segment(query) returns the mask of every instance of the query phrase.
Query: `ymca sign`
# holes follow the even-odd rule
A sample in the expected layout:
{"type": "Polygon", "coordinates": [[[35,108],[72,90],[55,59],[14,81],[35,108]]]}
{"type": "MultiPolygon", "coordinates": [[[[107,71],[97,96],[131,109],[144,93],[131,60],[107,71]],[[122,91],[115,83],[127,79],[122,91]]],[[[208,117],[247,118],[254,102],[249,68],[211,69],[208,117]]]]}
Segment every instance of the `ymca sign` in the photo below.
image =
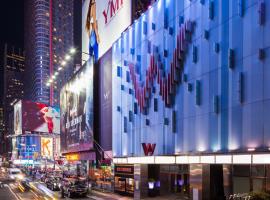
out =
{"type": "MultiPolygon", "coordinates": [[[[91,34],[89,34],[95,26],[95,34],[98,35],[98,44],[97,49],[99,58],[104,54],[121,35],[122,32],[131,24],[132,8],[132,0],[92,0],[93,7],[90,3],[90,0],[84,0],[82,7],[82,52],[89,53],[89,46],[90,38],[91,34]],[[89,22],[93,23],[91,24],[97,23],[96,26],[89,25],[90,31],[86,29],[87,19],[89,13],[90,15],[89,22]],[[94,11],[91,9],[95,9],[94,11]]],[[[89,59],[89,55],[85,54],[82,54],[82,64],[89,59]]]]}
{"type": "Polygon", "coordinates": [[[107,4],[107,6],[103,11],[102,13],[104,17],[104,23],[107,24],[113,16],[115,16],[117,12],[123,5],[123,0],[109,0],[107,4]]]}

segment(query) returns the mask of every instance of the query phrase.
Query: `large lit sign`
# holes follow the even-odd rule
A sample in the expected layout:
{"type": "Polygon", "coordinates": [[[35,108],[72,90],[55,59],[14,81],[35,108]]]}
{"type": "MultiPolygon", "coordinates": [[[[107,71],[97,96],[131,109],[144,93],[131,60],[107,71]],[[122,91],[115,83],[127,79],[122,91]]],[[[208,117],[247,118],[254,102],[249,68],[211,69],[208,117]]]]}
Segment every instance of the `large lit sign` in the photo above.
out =
{"type": "Polygon", "coordinates": [[[153,155],[155,150],[156,144],[147,143],[146,145],[146,143],[142,143],[142,145],[144,152],[145,156],[152,156],[153,155]]]}
{"type": "Polygon", "coordinates": [[[52,107],[42,103],[27,101],[20,101],[14,105],[14,130],[15,134],[30,133],[32,132],[47,133],[51,134],[54,133],[60,134],[60,111],[59,107],[52,107]]]}
{"type": "Polygon", "coordinates": [[[89,59],[89,54],[94,55],[96,60],[104,54],[121,35],[121,34],[131,23],[131,14],[132,0],[86,0],[83,2],[82,13],[82,64],[89,59]]]}
{"type": "Polygon", "coordinates": [[[60,95],[61,119],[61,151],[66,153],[69,152],[85,151],[90,150],[93,146],[93,63],[87,62],[62,89],[60,95]]]}
{"type": "Polygon", "coordinates": [[[123,0],[110,0],[109,2],[108,0],[107,6],[103,11],[102,13],[104,17],[104,23],[106,24],[115,16],[118,11],[123,5],[123,0]]]}
{"type": "Polygon", "coordinates": [[[66,154],[66,159],[69,161],[79,161],[80,159],[80,158],[79,154],[68,154],[67,156],[66,154]]]}
{"type": "Polygon", "coordinates": [[[41,156],[43,157],[52,158],[53,154],[53,139],[51,138],[45,137],[41,137],[41,156]]]}
{"type": "Polygon", "coordinates": [[[22,134],[22,102],[21,101],[17,102],[14,106],[14,133],[17,135],[22,134]]]}
{"type": "Polygon", "coordinates": [[[124,165],[116,165],[115,168],[115,173],[126,174],[134,174],[134,166],[124,165]]]}

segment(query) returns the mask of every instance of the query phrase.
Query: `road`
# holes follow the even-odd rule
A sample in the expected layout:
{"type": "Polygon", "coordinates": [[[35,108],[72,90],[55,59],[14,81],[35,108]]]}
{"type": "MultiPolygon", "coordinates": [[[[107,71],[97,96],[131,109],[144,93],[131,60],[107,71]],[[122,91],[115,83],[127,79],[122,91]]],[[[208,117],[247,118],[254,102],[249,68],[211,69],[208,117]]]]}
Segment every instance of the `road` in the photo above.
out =
{"type": "MultiPolygon", "coordinates": [[[[53,200],[62,199],[59,191],[52,191],[46,187],[44,183],[39,181],[30,181],[29,183],[30,187],[25,187],[19,182],[15,181],[11,181],[6,177],[8,177],[6,173],[5,173],[0,170],[0,180],[3,184],[3,186],[0,190],[0,200],[53,200]]],[[[92,191],[86,198],[77,198],[75,199],[82,200],[129,200],[132,198],[128,198],[120,196],[115,194],[109,193],[104,193],[96,191],[92,191]]],[[[71,200],[68,198],[63,198],[66,200],[71,200]]]]}

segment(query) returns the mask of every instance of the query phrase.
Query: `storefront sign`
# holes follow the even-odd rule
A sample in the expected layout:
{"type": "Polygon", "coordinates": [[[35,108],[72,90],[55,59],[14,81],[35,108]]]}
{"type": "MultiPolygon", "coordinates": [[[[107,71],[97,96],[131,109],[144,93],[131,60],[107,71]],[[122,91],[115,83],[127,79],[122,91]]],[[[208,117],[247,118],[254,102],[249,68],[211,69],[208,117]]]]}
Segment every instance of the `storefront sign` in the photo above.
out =
{"type": "Polygon", "coordinates": [[[154,150],[155,150],[156,145],[154,142],[153,144],[149,143],[145,144],[147,143],[142,143],[142,145],[144,152],[145,156],[152,156],[154,154],[154,150]]]}
{"type": "Polygon", "coordinates": [[[64,155],[66,156],[66,160],[71,161],[82,161],[91,160],[95,160],[96,158],[95,152],[81,152],[79,153],[71,153],[64,155]]]}
{"type": "Polygon", "coordinates": [[[67,156],[66,154],[66,159],[69,161],[78,161],[80,158],[79,154],[68,154],[67,156]]]}
{"type": "Polygon", "coordinates": [[[115,168],[115,174],[120,173],[120,174],[124,174],[133,175],[134,173],[134,166],[132,165],[133,166],[129,165],[116,165],[115,168]]]}

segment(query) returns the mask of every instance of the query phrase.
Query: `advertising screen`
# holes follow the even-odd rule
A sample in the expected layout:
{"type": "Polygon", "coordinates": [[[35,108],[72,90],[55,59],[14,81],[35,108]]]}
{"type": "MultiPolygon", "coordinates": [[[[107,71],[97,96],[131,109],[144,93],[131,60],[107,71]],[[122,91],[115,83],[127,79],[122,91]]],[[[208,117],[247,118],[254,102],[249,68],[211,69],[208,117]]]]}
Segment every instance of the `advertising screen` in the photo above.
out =
{"type": "Polygon", "coordinates": [[[53,158],[53,138],[45,137],[41,137],[41,157],[52,158],[53,158]]]}
{"type": "Polygon", "coordinates": [[[21,107],[22,117],[22,131],[25,132],[34,132],[49,133],[49,134],[53,133],[60,134],[60,111],[59,107],[51,107],[45,104],[41,103],[34,102],[28,101],[22,101],[21,107]]]}
{"type": "Polygon", "coordinates": [[[60,95],[61,121],[61,152],[70,152],[88,150],[93,147],[93,63],[87,62],[62,89],[60,95]]]}
{"type": "Polygon", "coordinates": [[[18,102],[14,105],[14,133],[17,135],[22,134],[22,111],[21,113],[22,109],[22,102],[20,101],[18,102]]]}
{"type": "Polygon", "coordinates": [[[99,104],[100,102],[99,111],[99,115],[100,119],[99,120],[100,140],[100,144],[104,150],[112,150],[112,53],[111,49],[108,51],[100,58],[99,63],[99,104]]]}
{"type": "Polygon", "coordinates": [[[131,16],[132,0],[84,0],[82,7],[82,64],[89,59],[89,54],[94,56],[96,60],[104,54],[121,35],[121,34],[131,23],[131,16]]]}
{"type": "Polygon", "coordinates": [[[38,136],[20,136],[16,137],[16,142],[18,153],[19,160],[20,159],[33,159],[33,156],[35,152],[40,153],[40,137],[38,136]]]}

